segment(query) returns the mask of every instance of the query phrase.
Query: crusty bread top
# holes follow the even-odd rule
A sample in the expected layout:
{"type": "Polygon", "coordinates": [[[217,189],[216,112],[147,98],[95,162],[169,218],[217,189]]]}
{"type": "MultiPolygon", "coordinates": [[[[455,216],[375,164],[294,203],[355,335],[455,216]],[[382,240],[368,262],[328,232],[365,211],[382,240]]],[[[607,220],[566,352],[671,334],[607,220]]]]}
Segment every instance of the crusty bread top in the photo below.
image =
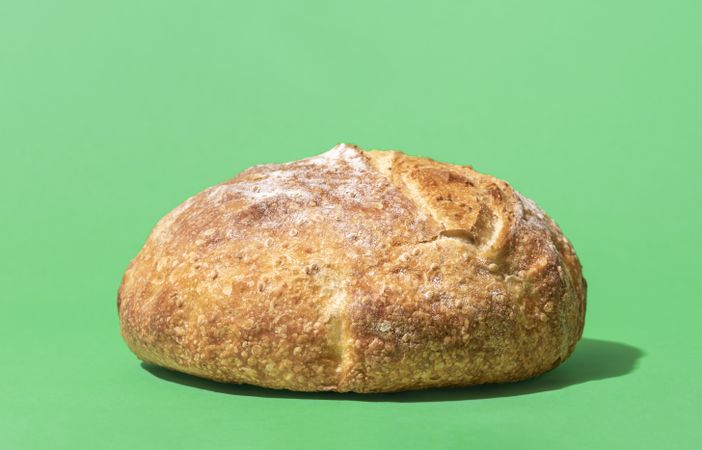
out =
{"type": "Polygon", "coordinates": [[[392,151],[365,151],[342,143],[325,154],[286,164],[256,166],[187,200],[160,221],[125,274],[118,301],[123,335],[132,349],[146,361],[214,379],[304,390],[376,391],[518,379],[544,371],[566,358],[582,333],[585,303],[585,284],[575,252],[554,222],[529,200],[520,195],[505,182],[463,166],[445,164],[392,151]]]}

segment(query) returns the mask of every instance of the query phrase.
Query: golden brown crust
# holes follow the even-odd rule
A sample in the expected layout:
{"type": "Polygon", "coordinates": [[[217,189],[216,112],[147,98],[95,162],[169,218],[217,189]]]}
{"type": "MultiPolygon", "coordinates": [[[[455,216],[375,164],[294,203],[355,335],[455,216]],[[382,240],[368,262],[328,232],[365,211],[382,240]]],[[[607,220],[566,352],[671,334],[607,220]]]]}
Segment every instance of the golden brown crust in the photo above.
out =
{"type": "Polygon", "coordinates": [[[464,167],[404,155],[399,152],[364,151],[342,143],[323,155],[286,164],[256,166],[191,198],[160,220],[127,270],[117,297],[122,334],[132,350],[144,361],[215,380],[305,391],[324,390],[371,392],[514,381],[533,376],[555,367],[571,353],[582,334],[587,289],[575,251],[553,221],[531,202],[502,181],[464,167]]]}

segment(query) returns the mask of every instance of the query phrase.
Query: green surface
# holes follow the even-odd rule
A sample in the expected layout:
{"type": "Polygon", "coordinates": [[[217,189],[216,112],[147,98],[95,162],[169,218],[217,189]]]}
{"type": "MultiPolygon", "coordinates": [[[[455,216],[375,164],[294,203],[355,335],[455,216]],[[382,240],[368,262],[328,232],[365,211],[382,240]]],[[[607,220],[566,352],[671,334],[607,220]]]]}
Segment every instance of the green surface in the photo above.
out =
{"type": "Polygon", "coordinates": [[[0,1],[0,348],[0,449],[361,448],[365,449],[476,448],[625,449],[700,448],[702,418],[699,279],[702,124],[702,5],[699,1],[443,2],[329,2],[11,1],[0,1]],[[128,350],[117,332],[116,292],[122,273],[157,220],[187,197],[256,163],[287,161],[320,153],[342,140],[368,148],[395,148],[449,162],[468,164],[509,181],[553,216],[571,239],[583,263],[590,288],[585,338],[568,363],[541,378],[514,385],[376,396],[298,394],[212,384],[169,372],[145,370],[128,350]]]}

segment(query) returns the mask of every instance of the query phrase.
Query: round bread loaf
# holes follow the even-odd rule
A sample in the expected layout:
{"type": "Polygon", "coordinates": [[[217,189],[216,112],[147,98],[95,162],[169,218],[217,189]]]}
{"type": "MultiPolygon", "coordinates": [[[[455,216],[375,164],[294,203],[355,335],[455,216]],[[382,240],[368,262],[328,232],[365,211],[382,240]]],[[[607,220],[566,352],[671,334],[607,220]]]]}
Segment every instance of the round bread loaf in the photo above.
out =
{"type": "Polygon", "coordinates": [[[228,181],[193,196],[160,220],[124,275],[117,299],[122,336],[142,361],[214,380],[294,390],[375,392],[518,381],[555,368],[571,354],[583,331],[587,288],[576,253],[555,223],[530,201],[505,182],[463,166],[446,164],[393,151],[366,151],[342,143],[322,155],[286,164],[254,166],[228,181]]]}

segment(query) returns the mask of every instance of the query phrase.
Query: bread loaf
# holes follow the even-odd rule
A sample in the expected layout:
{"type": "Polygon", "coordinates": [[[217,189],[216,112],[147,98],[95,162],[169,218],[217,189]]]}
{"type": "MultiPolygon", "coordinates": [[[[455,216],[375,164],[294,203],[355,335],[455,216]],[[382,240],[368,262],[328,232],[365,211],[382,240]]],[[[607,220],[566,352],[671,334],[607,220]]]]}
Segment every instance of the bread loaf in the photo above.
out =
{"type": "Polygon", "coordinates": [[[587,287],[575,251],[554,222],[533,203],[505,182],[463,166],[446,164],[393,151],[366,151],[342,143],[322,155],[290,163],[254,166],[232,179],[194,195],[159,221],[124,275],[117,299],[121,332],[132,351],[144,362],[219,381],[303,391],[381,392],[516,381],[532,377],[556,367],[570,355],[583,331],[587,287]]]}

